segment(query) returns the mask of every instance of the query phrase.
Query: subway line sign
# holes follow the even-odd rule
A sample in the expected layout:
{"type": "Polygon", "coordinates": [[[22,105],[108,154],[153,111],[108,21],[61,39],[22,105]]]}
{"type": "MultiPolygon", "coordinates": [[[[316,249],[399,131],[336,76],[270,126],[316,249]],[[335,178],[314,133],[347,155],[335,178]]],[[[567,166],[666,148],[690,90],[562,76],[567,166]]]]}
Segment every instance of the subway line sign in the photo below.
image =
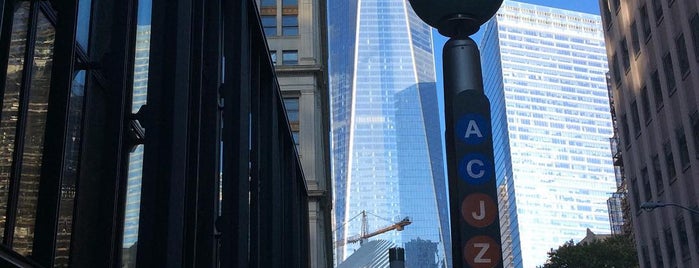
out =
{"type": "Polygon", "coordinates": [[[496,176],[494,166],[494,158],[489,101],[482,91],[468,90],[459,93],[446,104],[447,110],[446,120],[447,124],[447,130],[446,134],[452,234],[452,252],[454,259],[454,267],[488,268],[503,267],[501,252],[500,225],[498,215],[496,176]]]}

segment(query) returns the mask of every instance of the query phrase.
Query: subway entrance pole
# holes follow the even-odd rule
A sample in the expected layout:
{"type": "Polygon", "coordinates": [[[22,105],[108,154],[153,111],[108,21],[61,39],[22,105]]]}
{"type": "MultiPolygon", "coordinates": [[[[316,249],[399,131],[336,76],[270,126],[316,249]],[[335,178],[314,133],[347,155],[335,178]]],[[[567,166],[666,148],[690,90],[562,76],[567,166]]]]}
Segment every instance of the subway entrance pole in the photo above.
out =
{"type": "Polygon", "coordinates": [[[420,18],[433,27],[437,28],[441,34],[451,38],[444,46],[443,55],[444,90],[446,125],[446,141],[451,223],[452,253],[454,267],[488,268],[503,267],[501,246],[499,217],[491,124],[490,104],[484,93],[479,51],[475,43],[469,36],[478,31],[481,25],[493,16],[502,3],[502,0],[410,0],[411,5],[420,18]]]}

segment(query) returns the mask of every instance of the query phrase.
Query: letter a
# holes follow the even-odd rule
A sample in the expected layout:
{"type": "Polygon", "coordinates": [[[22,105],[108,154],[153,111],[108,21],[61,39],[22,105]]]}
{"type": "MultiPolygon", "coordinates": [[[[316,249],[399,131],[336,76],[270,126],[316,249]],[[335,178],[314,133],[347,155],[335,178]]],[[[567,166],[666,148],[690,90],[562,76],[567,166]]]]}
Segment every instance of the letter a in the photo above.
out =
{"type": "Polygon", "coordinates": [[[470,120],[468,126],[466,130],[465,137],[467,140],[473,134],[477,135],[478,138],[482,138],[484,136],[483,135],[479,128],[477,122],[476,124],[475,120],[470,120]]]}

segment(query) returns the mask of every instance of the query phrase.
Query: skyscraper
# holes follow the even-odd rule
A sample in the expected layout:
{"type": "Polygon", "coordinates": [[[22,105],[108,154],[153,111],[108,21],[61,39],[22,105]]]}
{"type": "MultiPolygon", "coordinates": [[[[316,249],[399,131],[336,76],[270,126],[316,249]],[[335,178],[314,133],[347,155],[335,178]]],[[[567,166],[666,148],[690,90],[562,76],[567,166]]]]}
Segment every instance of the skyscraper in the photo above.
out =
{"type": "MultiPolygon", "coordinates": [[[[435,254],[411,254],[406,249],[406,265],[448,265],[450,257],[450,238],[443,155],[436,90],[431,29],[417,17],[406,0],[355,0],[351,1],[330,1],[329,6],[329,27],[332,127],[332,147],[336,230],[334,235],[335,241],[345,241],[348,237],[361,234],[362,222],[355,217],[363,211],[368,211],[368,225],[365,230],[370,232],[408,216],[413,223],[400,232],[390,231],[375,237],[390,241],[399,247],[416,240],[413,244],[430,245],[437,243],[435,254]]],[[[357,248],[357,244],[345,244],[336,249],[336,259],[341,262],[357,248]]]]}
{"type": "Polygon", "coordinates": [[[510,1],[505,1],[496,16],[484,26],[485,31],[482,41],[482,57],[485,91],[491,102],[493,133],[497,180],[500,192],[501,226],[505,267],[533,267],[545,263],[547,252],[569,240],[583,238],[587,228],[596,233],[610,233],[606,202],[609,193],[615,191],[615,181],[609,142],[612,132],[605,76],[607,64],[600,16],[510,1]]]}
{"type": "Polygon", "coordinates": [[[699,76],[699,8],[697,1],[637,1],[599,0],[603,17],[615,111],[618,116],[618,161],[624,168],[634,238],[641,267],[699,267],[699,216],[688,211],[670,207],[660,208],[650,211],[642,211],[640,207],[644,202],[666,202],[697,209],[699,205],[699,183],[697,166],[699,157],[699,112],[697,107],[699,76]]]}

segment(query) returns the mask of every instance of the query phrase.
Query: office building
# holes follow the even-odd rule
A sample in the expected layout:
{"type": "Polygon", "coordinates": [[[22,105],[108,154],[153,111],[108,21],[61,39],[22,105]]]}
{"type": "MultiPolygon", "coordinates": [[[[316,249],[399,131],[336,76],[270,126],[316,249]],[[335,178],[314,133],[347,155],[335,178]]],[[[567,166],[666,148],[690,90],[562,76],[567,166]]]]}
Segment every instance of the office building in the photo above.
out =
{"type": "Polygon", "coordinates": [[[309,191],[309,205],[311,260],[311,267],[327,267],[332,264],[332,203],[331,191],[329,128],[330,122],[327,62],[327,38],[326,1],[316,0],[301,2],[297,0],[259,0],[261,20],[283,97],[292,132],[309,191]]]}
{"type": "Polygon", "coordinates": [[[358,248],[359,244],[345,243],[350,237],[372,232],[407,217],[413,222],[402,231],[388,231],[372,238],[389,241],[397,246],[406,248],[406,267],[448,266],[450,261],[450,237],[443,153],[436,88],[431,29],[417,17],[406,0],[379,0],[357,1],[329,1],[329,34],[332,125],[332,145],[334,192],[335,239],[340,245],[336,250],[336,260],[340,263],[358,248]],[[410,254],[407,244],[414,240],[416,247],[423,246],[427,249],[436,243],[434,254],[410,254]],[[359,217],[363,210],[367,212],[367,225],[363,224],[359,217]]]}
{"type": "Polygon", "coordinates": [[[0,267],[311,267],[309,200],[318,194],[309,192],[267,46],[255,1],[191,0],[129,0],[118,2],[107,0],[68,0],[64,1],[3,1],[0,16],[0,104],[0,267]]]}
{"type": "Polygon", "coordinates": [[[697,1],[654,1],[646,0],[636,1],[600,0],[600,5],[615,104],[615,111],[618,117],[619,150],[624,169],[630,207],[634,238],[641,267],[699,267],[699,215],[676,207],[661,207],[646,212],[639,207],[647,201],[669,203],[696,209],[699,204],[699,121],[697,85],[699,85],[699,8],[697,1]]]}
{"type": "Polygon", "coordinates": [[[609,219],[606,201],[610,193],[615,191],[615,180],[609,143],[612,132],[605,75],[607,64],[600,16],[510,1],[505,1],[496,15],[482,27],[484,31],[481,47],[485,91],[491,103],[493,135],[500,210],[503,256],[505,267],[535,267],[544,263],[548,252],[570,240],[584,238],[587,228],[596,233],[609,233],[609,219]]]}

